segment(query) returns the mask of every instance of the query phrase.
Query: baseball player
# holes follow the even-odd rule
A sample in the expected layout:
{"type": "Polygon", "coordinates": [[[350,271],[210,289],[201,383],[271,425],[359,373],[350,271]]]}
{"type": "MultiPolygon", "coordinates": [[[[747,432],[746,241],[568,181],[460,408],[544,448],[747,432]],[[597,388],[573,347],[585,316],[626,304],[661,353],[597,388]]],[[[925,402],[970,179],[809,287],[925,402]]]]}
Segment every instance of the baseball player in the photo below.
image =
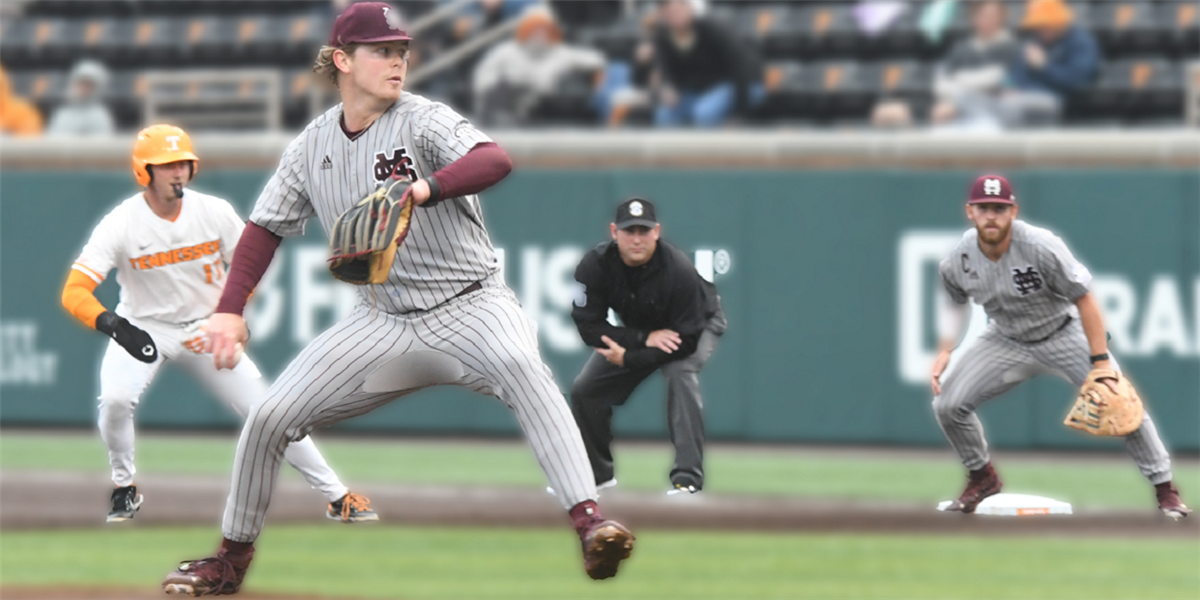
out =
{"type": "MultiPolygon", "coordinates": [[[[64,307],[84,324],[111,337],[101,365],[98,428],[108,449],[114,485],[108,522],[130,521],[144,501],[134,485],[134,409],[164,362],[174,362],[244,418],[253,404],[266,396],[267,386],[251,358],[242,355],[230,371],[218,371],[204,353],[204,323],[216,307],[226,281],[225,263],[229,262],[245,225],[227,201],[185,188],[199,167],[188,135],[178,127],[156,124],[139,132],[132,156],[134,176],[145,190],[125,200],[100,221],[70,272],[62,297],[64,307]],[[108,311],[92,293],[113,268],[120,286],[120,302],[115,311],[108,311]]],[[[330,500],[326,516],[348,522],[378,519],[365,497],[350,493],[327,464],[309,437],[298,437],[287,447],[284,458],[302,474],[307,482],[330,500]]]]}
{"type": "MultiPolygon", "coordinates": [[[[1001,491],[1001,482],[991,463],[976,408],[1037,374],[1052,374],[1081,387],[1092,368],[1120,371],[1106,344],[1106,335],[1099,306],[1087,289],[1092,276],[1054,233],[1016,219],[1019,210],[1009,183],[1003,176],[986,175],[975,180],[965,210],[974,225],[938,267],[947,296],[957,305],[940,324],[940,352],[932,368],[933,407],[937,422],[969,471],[968,485],[948,509],[971,514],[982,500],[1001,491]],[[984,307],[991,324],[972,347],[956,358],[955,367],[943,383],[941,379],[966,320],[968,298],[984,307]]],[[[1181,518],[1189,513],[1171,482],[1170,458],[1148,412],[1137,430],[1125,437],[1127,449],[1142,472],[1155,487],[1159,508],[1170,517],[1181,518]]]]}
{"type": "Polygon", "coordinates": [[[667,382],[667,408],[669,431],[676,453],[668,495],[697,494],[704,486],[703,459],[704,429],[699,374],[716,347],[727,323],[714,285],[702,278],[686,254],[660,238],[661,229],[652,202],[635,197],[620,204],[610,228],[611,239],[584,255],[574,274],[581,288],[571,312],[583,341],[596,349],[572,385],[572,410],[583,436],[599,489],[616,484],[611,448],[613,407],[624,404],[636,387],[656,370],[661,370],[667,382]],[[621,320],[622,326],[616,327],[607,321],[610,308],[621,320]]]}
{"type": "Polygon", "coordinates": [[[226,369],[237,345],[248,340],[242,313],[249,292],[263,275],[283,237],[301,235],[309,217],[317,216],[327,233],[339,216],[396,173],[413,180],[406,194],[417,207],[385,283],[361,286],[359,307],[308,344],[272,385],[265,399],[252,410],[238,444],[232,487],[223,518],[223,541],[215,557],[184,563],[164,580],[163,588],[170,594],[235,594],[253,557],[253,543],[260,533],[286,444],[318,428],[369,412],[415,390],[439,384],[453,384],[496,397],[512,409],[582,541],[586,572],[595,579],[611,577],[632,549],[633,535],[620,524],[603,518],[596,503],[596,487],[579,431],[549,369],[540,358],[535,329],[499,276],[500,267],[484,224],[478,193],[501,180],[511,169],[511,160],[494,142],[447,106],[401,90],[407,73],[408,40],[397,11],[383,2],[362,2],[351,5],[336,19],[329,44],[319,52],[314,70],[336,83],[342,102],[317,118],[288,147],[278,169],[261,194],[237,249],[220,305],[208,325],[215,364],[226,369]]]}

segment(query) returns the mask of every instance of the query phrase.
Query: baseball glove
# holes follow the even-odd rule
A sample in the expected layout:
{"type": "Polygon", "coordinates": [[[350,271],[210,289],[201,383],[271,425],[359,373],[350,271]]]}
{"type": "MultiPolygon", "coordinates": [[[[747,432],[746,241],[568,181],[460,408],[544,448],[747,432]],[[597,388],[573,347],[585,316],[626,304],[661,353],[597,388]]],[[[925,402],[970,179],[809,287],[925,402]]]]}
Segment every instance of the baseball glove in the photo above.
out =
{"type": "Polygon", "coordinates": [[[1144,412],[1142,401],[1130,382],[1118,372],[1111,370],[1094,369],[1088,374],[1074,405],[1064,421],[1065,425],[1094,435],[1109,436],[1125,436],[1137,430],[1142,424],[1144,412]],[[1117,394],[1102,380],[1111,379],[1116,380],[1117,394]]]}
{"type": "Polygon", "coordinates": [[[386,182],[339,217],[334,224],[331,234],[331,249],[330,270],[337,279],[358,285],[384,283],[387,279],[398,247],[404,240],[409,230],[412,217],[412,200],[405,194],[411,182],[405,179],[393,179],[386,182]]]}

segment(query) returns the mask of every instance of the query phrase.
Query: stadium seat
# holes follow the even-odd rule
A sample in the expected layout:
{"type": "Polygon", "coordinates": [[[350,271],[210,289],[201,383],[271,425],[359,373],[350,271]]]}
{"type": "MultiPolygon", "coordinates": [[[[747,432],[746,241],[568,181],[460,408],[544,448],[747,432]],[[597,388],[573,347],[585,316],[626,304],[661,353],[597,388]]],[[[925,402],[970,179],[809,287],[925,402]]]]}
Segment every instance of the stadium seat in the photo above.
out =
{"type": "Polygon", "coordinates": [[[768,63],[764,70],[763,84],[766,95],[757,110],[758,118],[770,120],[800,113],[804,110],[804,93],[800,77],[800,73],[804,67],[799,62],[787,61],[768,63]]]}
{"type": "Polygon", "coordinates": [[[182,57],[182,48],[177,42],[182,37],[184,21],[177,19],[159,17],[138,19],[133,24],[133,34],[130,38],[114,41],[118,45],[125,60],[140,61],[147,61],[151,64],[160,64],[164,62],[177,60],[182,57]]]}
{"type": "Polygon", "coordinates": [[[1076,116],[1088,118],[1103,117],[1116,117],[1128,122],[1135,122],[1139,120],[1158,119],[1168,116],[1182,118],[1184,81],[1180,65],[1156,56],[1154,57],[1123,59],[1106,63],[1094,88],[1071,97],[1068,111],[1076,116]]]}
{"type": "Polygon", "coordinates": [[[22,70],[9,73],[13,93],[39,104],[45,104],[56,105],[62,102],[65,96],[65,75],[62,71],[44,70],[22,70]]]}
{"type": "Polygon", "coordinates": [[[795,21],[792,17],[792,7],[785,4],[769,4],[771,5],[753,6],[728,11],[728,16],[713,14],[714,19],[729,23],[745,41],[756,45],[765,59],[795,56],[799,53],[802,32],[795,27],[795,21]]]}
{"type": "Polygon", "coordinates": [[[594,73],[577,72],[566,75],[558,84],[556,92],[552,95],[541,99],[531,113],[536,116],[532,124],[544,126],[563,125],[585,126],[597,123],[599,118],[591,103],[593,92],[594,73]]]}
{"type": "Polygon", "coordinates": [[[1169,50],[1173,56],[1179,58],[1190,57],[1194,60],[1200,50],[1200,4],[1192,0],[1165,2],[1159,6],[1157,20],[1164,34],[1164,39],[1168,44],[1169,50]]]}
{"type": "Polygon", "coordinates": [[[7,32],[0,48],[4,54],[4,61],[9,64],[28,67],[43,66],[60,66],[70,56],[60,44],[72,27],[70,22],[64,19],[51,17],[41,17],[27,20],[20,20],[12,31],[7,32]]]}
{"type": "Polygon", "coordinates": [[[803,33],[801,53],[805,58],[821,58],[844,57],[853,55],[860,37],[857,26],[852,15],[852,6],[848,4],[815,3],[790,12],[796,30],[803,33]]]}
{"type": "Polygon", "coordinates": [[[643,36],[643,26],[638,18],[626,18],[609,25],[584,28],[579,31],[576,38],[578,43],[596,48],[603,52],[609,58],[613,60],[631,61],[634,51],[639,41],[643,36]]]}
{"type": "Polygon", "coordinates": [[[909,59],[878,62],[867,67],[866,75],[869,81],[874,80],[873,86],[879,94],[892,97],[917,98],[929,96],[932,92],[932,69],[928,64],[909,59]]]}
{"type": "Polygon", "coordinates": [[[1155,7],[1145,0],[1135,1],[1105,2],[1096,7],[1092,29],[1103,49],[1106,58],[1115,58],[1133,53],[1165,50],[1167,41],[1160,30],[1155,7]]]}

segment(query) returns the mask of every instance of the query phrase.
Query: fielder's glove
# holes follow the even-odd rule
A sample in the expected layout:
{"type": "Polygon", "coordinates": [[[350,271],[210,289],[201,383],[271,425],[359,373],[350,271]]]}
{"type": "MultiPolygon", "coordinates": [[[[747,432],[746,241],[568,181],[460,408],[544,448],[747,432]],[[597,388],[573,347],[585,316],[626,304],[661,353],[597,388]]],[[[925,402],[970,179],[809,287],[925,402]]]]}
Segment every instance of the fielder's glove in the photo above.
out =
{"type": "Polygon", "coordinates": [[[1142,424],[1144,413],[1143,403],[1129,380],[1113,370],[1095,369],[1088,374],[1075,403],[1064,421],[1065,425],[1094,435],[1111,436],[1125,436],[1137,430],[1142,424]],[[1102,380],[1111,379],[1116,380],[1117,394],[1102,380]]]}
{"type": "Polygon", "coordinates": [[[158,357],[158,351],[154,342],[149,334],[111,311],[105,311],[96,318],[95,329],[109,336],[125,349],[133,358],[145,363],[154,363],[158,357]]]}
{"type": "Polygon", "coordinates": [[[394,178],[386,182],[339,217],[332,228],[330,269],[333,276],[340,280],[359,285],[384,283],[387,279],[398,247],[408,233],[413,215],[413,202],[405,193],[412,181],[394,178]]]}

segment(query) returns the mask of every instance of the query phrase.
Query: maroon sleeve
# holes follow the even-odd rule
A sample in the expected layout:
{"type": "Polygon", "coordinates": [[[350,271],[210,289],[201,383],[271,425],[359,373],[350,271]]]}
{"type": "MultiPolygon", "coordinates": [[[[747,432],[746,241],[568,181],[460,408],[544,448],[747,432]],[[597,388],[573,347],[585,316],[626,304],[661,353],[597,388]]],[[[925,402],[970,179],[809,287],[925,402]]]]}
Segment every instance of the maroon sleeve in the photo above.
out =
{"type": "Polygon", "coordinates": [[[432,193],[431,201],[435,202],[445,198],[453,198],[478,193],[497,183],[510,173],[513,167],[512,162],[507,153],[494,142],[483,142],[476,145],[462,157],[438,171],[428,178],[432,193]]]}
{"type": "Polygon", "coordinates": [[[241,315],[252,292],[262,278],[283,238],[252,222],[248,222],[237,246],[230,266],[227,280],[220,300],[215,312],[241,315]]]}

